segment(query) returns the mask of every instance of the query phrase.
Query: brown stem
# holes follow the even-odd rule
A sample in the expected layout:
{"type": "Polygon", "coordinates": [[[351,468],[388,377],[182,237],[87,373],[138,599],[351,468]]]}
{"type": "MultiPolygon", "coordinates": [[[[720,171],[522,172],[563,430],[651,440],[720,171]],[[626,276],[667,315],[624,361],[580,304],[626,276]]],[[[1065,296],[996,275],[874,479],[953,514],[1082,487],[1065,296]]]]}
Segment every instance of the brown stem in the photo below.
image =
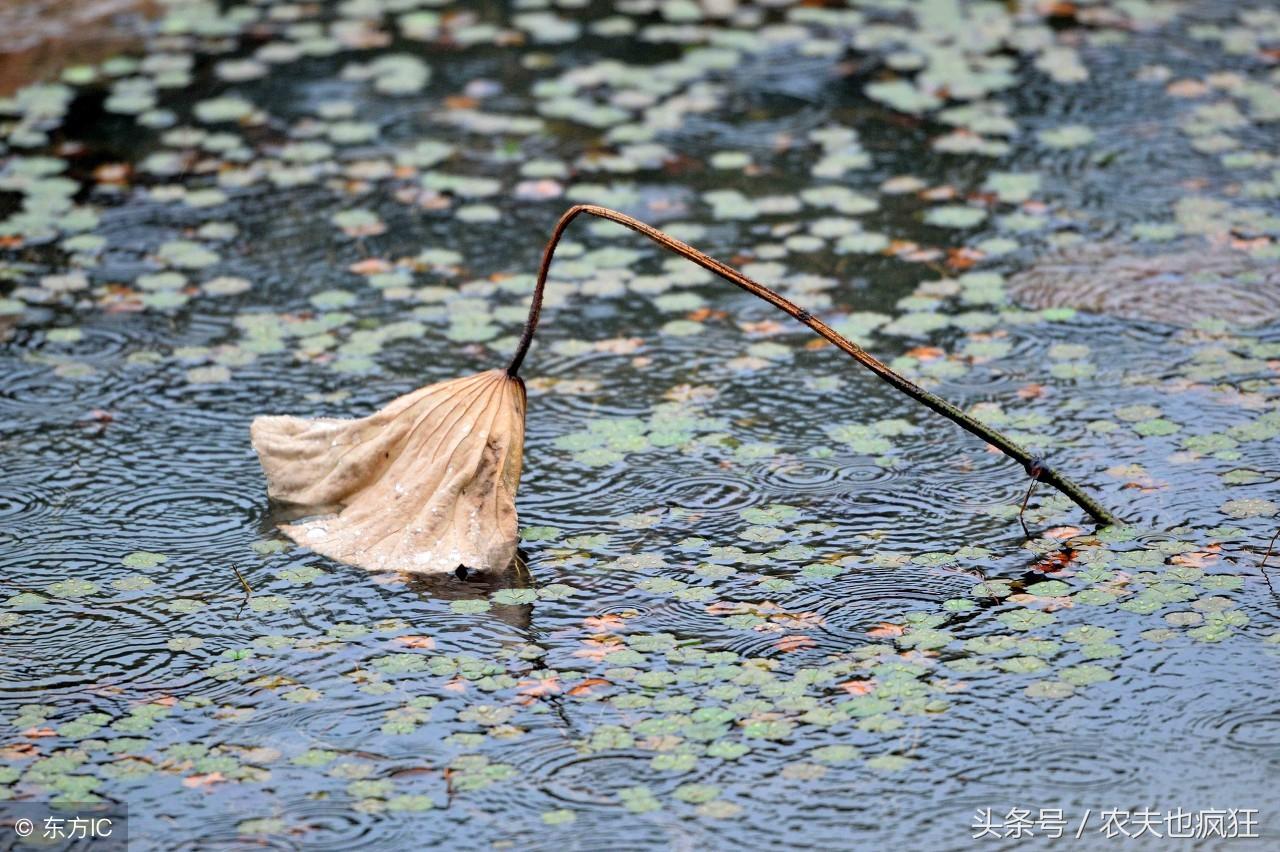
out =
{"type": "Polygon", "coordinates": [[[583,213],[615,222],[643,235],[663,247],[712,272],[791,316],[837,347],[890,385],[995,447],[1006,455],[1022,464],[1028,475],[1053,487],[1068,497],[1101,524],[1112,525],[1120,523],[1113,515],[1075,483],[1057,472],[1000,432],[970,416],[954,405],[915,384],[889,367],[809,313],[773,290],[749,278],[723,263],[647,224],[614,210],[594,205],[575,205],[565,212],[558,222],[544,250],[527,321],[516,351],[507,369],[508,375],[516,376],[531,344],[539,320],[546,283],[555,250],[565,230],[576,217],[583,213]]]}

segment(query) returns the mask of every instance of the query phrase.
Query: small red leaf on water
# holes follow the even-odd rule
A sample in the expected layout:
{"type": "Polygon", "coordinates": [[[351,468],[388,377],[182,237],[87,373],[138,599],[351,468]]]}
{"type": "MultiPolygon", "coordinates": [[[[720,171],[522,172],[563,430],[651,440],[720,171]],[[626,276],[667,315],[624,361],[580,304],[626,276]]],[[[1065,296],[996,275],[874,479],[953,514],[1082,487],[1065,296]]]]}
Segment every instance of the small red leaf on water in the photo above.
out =
{"type": "Polygon", "coordinates": [[[944,356],[945,352],[940,348],[932,346],[919,346],[907,351],[907,355],[921,361],[930,361],[935,360],[944,356]]]}
{"type": "Polygon", "coordinates": [[[750,605],[741,602],[715,601],[704,608],[707,613],[714,616],[745,614],[750,611],[750,605]]]}
{"type": "Polygon", "coordinates": [[[1010,602],[1017,603],[1030,608],[1051,612],[1066,608],[1074,607],[1074,600],[1068,596],[1039,596],[1026,593],[1012,594],[1006,599],[1010,602]]]}
{"type": "Polygon", "coordinates": [[[742,322],[738,323],[739,327],[745,332],[751,334],[774,335],[782,332],[786,329],[782,324],[774,320],[763,320],[756,322],[742,322]]]}
{"type": "Polygon", "coordinates": [[[412,635],[408,636],[397,637],[394,641],[408,648],[419,649],[435,649],[435,641],[433,637],[422,635],[412,635]]]}
{"type": "Polygon", "coordinates": [[[948,185],[940,185],[940,186],[929,188],[922,191],[918,194],[922,199],[934,201],[940,201],[949,200],[955,198],[957,194],[955,187],[948,185]]]}
{"type": "Polygon", "coordinates": [[[952,270],[961,271],[970,268],[986,256],[981,250],[968,247],[954,247],[947,249],[947,264],[952,270]]]}
{"type": "Polygon", "coordinates": [[[103,163],[93,170],[93,177],[100,184],[123,184],[127,182],[132,172],[131,167],[125,163],[103,163]]]}
{"type": "Polygon", "coordinates": [[[635,337],[624,338],[620,337],[598,341],[593,345],[596,351],[619,355],[625,355],[632,354],[639,350],[644,344],[643,338],[635,337]]]}
{"type": "Polygon", "coordinates": [[[1199,80],[1189,79],[1181,79],[1169,84],[1165,91],[1169,96],[1184,98],[1197,98],[1209,93],[1208,85],[1199,80]]]}
{"type": "Polygon", "coordinates": [[[559,693],[562,691],[558,676],[554,676],[533,680],[519,681],[518,686],[518,694],[527,697],[530,701],[535,698],[559,693]]]}
{"type": "Polygon", "coordinates": [[[775,623],[791,629],[817,629],[825,626],[825,619],[817,612],[800,612],[798,613],[781,613],[770,616],[771,620],[775,623]]]}
{"type": "Polygon", "coordinates": [[[598,640],[591,639],[583,641],[586,647],[573,652],[572,656],[600,661],[605,659],[608,655],[619,652],[625,649],[625,645],[613,638],[598,640]]]}
{"type": "Polygon", "coordinates": [[[850,680],[839,685],[845,692],[851,695],[863,695],[871,693],[875,689],[876,683],[874,680],[850,680]]]}
{"type": "Polygon", "coordinates": [[[788,653],[797,652],[816,645],[816,642],[811,638],[804,635],[797,634],[783,636],[776,640],[774,644],[781,651],[788,653]]]}
{"type": "Polygon", "coordinates": [[[390,272],[393,267],[387,260],[380,258],[367,258],[349,265],[349,270],[355,274],[364,275],[370,275],[390,272]]]}
{"type": "Polygon", "coordinates": [[[926,263],[940,259],[944,255],[940,249],[932,248],[917,247],[913,249],[896,253],[897,256],[906,261],[913,262],[926,263]]]}
{"type": "Polygon", "coordinates": [[[208,787],[227,780],[221,772],[216,771],[208,773],[189,776],[183,779],[183,786],[190,788],[199,788],[208,787]]]}
{"type": "Polygon", "coordinates": [[[611,685],[610,681],[599,678],[588,678],[576,684],[566,692],[571,696],[590,694],[593,688],[597,686],[611,685]]]}
{"type": "Polygon", "coordinates": [[[560,182],[547,178],[535,180],[521,181],[515,186],[515,193],[518,198],[538,200],[546,200],[560,197],[564,191],[564,187],[560,182]]]}
{"type": "Polygon", "coordinates": [[[1042,2],[1037,4],[1037,9],[1044,17],[1054,17],[1073,18],[1077,16],[1078,12],[1078,8],[1074,3],[1068,2],[1042,2]]]}
{"type": "Polygon", "coordinates": [[[0,747],[0,757],[7,761],[15,761],[22,760],[37,756],[39,753],[39,748],[33,744],[29,743],[15,743],[0,747]]]}
{"type": "Polygon", "coordinates": [[[1238,250],[1252,250],[1261,249],[1271,245],[1271,239],[1265,236],[1251,238],[1235,237],[1228,241],[1231,247],[1238,250]]]}
{"type": "Polygon", "coordinates": [[[1190,552],[1176,555],[1171,559],[1171,563],[1190,567],[1203,568],[1218,561],[1220,544],[1211,544],[1203,550],[1190,552]]]}
{"type": "Polygon", "coordinates": [[[901,636],[905,633],[905,627],[901,625],[885,622],[881,622],[871,629],[867,631],[867,635],[878,638],[889,638],[901,636]]]}
{"type": "Polygon", "coordinates": [[[1031,570],[1045,574],[1056,574],[1067,571],[1075,556],[1075,550],[1069,548],[1047,555],[1033,566],[1031,570]]]}
{"type": "Polygon", "coordinates": [[[616,614],[607,613],[597,616],[591,616],[584,619],[582,623],[583,627],[593,633],[609,633],[621,629],[625,624],[625,619],[616,614]]]}

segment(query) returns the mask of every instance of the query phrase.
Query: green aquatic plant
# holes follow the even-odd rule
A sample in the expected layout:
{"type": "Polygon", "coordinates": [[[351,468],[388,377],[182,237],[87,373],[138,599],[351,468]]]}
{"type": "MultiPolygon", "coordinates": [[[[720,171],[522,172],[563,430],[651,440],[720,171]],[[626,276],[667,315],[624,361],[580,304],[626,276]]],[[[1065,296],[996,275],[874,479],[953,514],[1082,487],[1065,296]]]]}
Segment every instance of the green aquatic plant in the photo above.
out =
{"type": "Polygon", "coordinates": [[[276,499],[308,507],[342,506],[338,514],[283,527],[295,541],[330,557],[375,570],[396,569],[419,573],[444,573],[460,569],[495,571],[506,567],[514,557],[518,538],[515,507],[524,437],[525,391],[519,373],[537,330],[548,277],[558,244],[571,222],[583,213],[621,224],[768,303],[802,323],[891,386],[992,445],[1022,465],[1033,481],[1052,485],[1104,526],[1118,523],[1114,516],[1079,486],[997,430],[914,383],[779,293],[666,233],[622,213],[602,206],[579,204],[564,212],[545,247],[523,333],[507,368],[439,383],[401,397],[370,417],[353,420],[258,417],[252,425],[252,438],[268,480],[269,494],[276,499]]]}

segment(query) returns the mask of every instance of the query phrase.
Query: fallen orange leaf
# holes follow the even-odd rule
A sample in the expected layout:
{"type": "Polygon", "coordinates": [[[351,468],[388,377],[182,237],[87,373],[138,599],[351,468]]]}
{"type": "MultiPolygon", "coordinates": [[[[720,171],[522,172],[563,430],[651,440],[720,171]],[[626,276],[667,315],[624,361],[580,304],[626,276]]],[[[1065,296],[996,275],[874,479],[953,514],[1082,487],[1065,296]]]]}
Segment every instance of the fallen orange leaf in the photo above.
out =
{"type": "Polygon", "coordinates": [[[6,760],[13,761],[22,760],[39,755],[39,748],[33,744],[29,743],[16,743],[0,747],[0,756],[6,760]]]}
{"type": "Polygon", "coordinates": [[[585,647],[574,652],[572,656],[600,661],[610,655],[624,650],[626,646],[620,642],[615,640],[610,641],[602,640],[584,640],[585,647]]]}
{"type": "Polygon", "coordinates": [[[1077,6],[1073,3],[1069,2],[1043,2],[1038,5],[1038,10],[1043,15],[1047,17],[1063,17],[1072,18],[1076,17],[1078,10],[1077,6]]]}
{"type": "Polygon", "coordinates": [[[625,619],[616,614],[608,613],[602,615],[586,617],[582,623],[583,627],[594,633],[609,633],[621,629],[625,624],[625,619]]]}
{"type": "Polygon", "coordinates": [[[518,693],[531,699],[548,695],[557,694],[562,691],[558,676],[553,676],[536,680],[519,681],[518,685],[518,693]]]}
{"type": "Polygon", "coordinates": [[[1069,596],[1039,596],[1026,593],[1012,594],[1006,599],[1010,602],[1017,603],[1027,607],[1048,612],[1074,607],[1074,600],[1069,596]]]}
{"type": "Polygon", "coordinates": [[[977,249],[966,247],[954,247],[947,250],[947,264],[952,270],[962,271],[970,268],[985,257],[985,253],[977,249]]]}
{"type": "Polygon", "coordinates": [[[914,250],[902,252],[896,256],[906,261],[913,262],[926,263],[937,260],[942,256],[942,250],[934,248],[917,248],[914,250]]]}
{"type": "Polygon", "coordinates": [[[930,346],[919,346],[907,351],[907,355],[922,361],[931,361],[943,357],[945,353],[941,348],[930,346]]]}
{"type": "Polygon", "coordinates": [[[1192,79],[1181,79],[1169,84],[1165,91],[1169,96],[1184,98],[1197,98],[1209,93],[1209,87],[1201,81],[1192,79]]]}
{"type": "Polygon", "coordinates": [[[738,324],[741,330],[750,334],[758,334],[771,335],[780,333],[784,331],[784,326],[780,323],[774,320],[764,320],[755,322],[741,322],[738,324]]]}
{"type": "Polygon", "coordinates": [[[644,344],[643,338],[635,337],[615,338],[598,341],[593,345],[596,351],[619,355],[625,355],[632,354],[639,350],[644,344]]]}
{"type": "Polygon", "coordinates": [[[103,163],[93,170],[93,177],[98,183],[107,184],[122,184],[127,182],[132,170],[128,164],[122,163],[103,163]]]}
{"type": "Polygon", "coordinates": [[[780,625],[794,629],[810,629],[821,628],[825,626],[825,619],[817,612],[803,612],[801,613],[791,613],[777,614],[770,616],[771,620],[780,625]]]}
{"type": "Polygon", "coordinates": [[[190,788],[199,788],[208,787],[227,780],[221,772],[216,771],[208,773],[189,776],[183,779],[183,786],[190,788]]]}
{"type": "Polygon", "coordinates": [[[560,197],[564,192],[564,186],[558,181],[548,178],[543,179],[522,181],[515,186],[515,195],[519,198],[541,200],[547,200],[560,197]]]}
{"type": "Polygon", "coordinates": [[[957,197],[957,191],[954,186],[946,185],[939,186],[930,188],[923,190],[918,194],[920,198],[927,200],[936,201],[949,200],[957,197]]]}
{"type": "Polygon", "coordinates": [[[816,642],[811,638],[807,636],[799,634],[782,636],[774,642],[775,647],[786,653],[796,652],[816,645],[816,642]]]}
{"type": "Polygon", "coordinates": [[[1205,567],[1218,561],[1220,544],[1211,544],[1203,550],[1190,552],[1176,555],[1171,559],[1172,563],[1185,566],[1200,568],[1205,567]]]}
{"type": "Polygon", "coordinates": [[[1069,548],[1048,555],[1031,567],[1033,571],[1046,574],[1055,574],[1066,570],[1075,557],[1075,551],[1069,548]]]}
{"type": "Polygon", "coordinates": [[[873,679],[871,680],[852,680],[839,684],[840,688],[850,695],[863,695],[871,693],[875,688],[877,682],[873,679]]]}
{"type": "Polygon", "coordinates": [[[610,681],[599,678],[588,678],[576,684],[568,690],[567,694],[574,696],[589,694],[594,687],[605,685],[611,685],[610,681]]]}
{"type": "Polygon", "coordinates": [[[370,275],[390,272],[393,267],[387,260],[380,258],[368,258],[352,264],[348,267],[351,272],[361,275],[370,275]]]}

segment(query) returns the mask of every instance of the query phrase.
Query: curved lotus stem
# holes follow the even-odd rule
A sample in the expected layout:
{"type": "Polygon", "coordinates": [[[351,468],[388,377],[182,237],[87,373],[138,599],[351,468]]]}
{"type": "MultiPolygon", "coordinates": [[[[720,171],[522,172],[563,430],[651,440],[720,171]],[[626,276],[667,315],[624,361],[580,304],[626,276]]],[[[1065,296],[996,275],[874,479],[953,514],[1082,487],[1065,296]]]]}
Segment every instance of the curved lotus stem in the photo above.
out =
{"type": "Polygon", "coordinates": [[[1021,464],[1031,478],[1050,485],[1065,495],[1101,524],[1112,525],[1120,523],[1114,516],[1073,481],[1062,475],[1000,432],[970,416],[953,404],[922,388],[892,369],[803,309],[770,288],[751,279],[729,266],[643,222],[611,209],[594,205],[575,205],[565,212],[558,222],[544,250],[527,321],[515,353],[507,369],[507,374],[515,378],[528,351],[538,324],[548,274],[557,245],[568,226],[578,215],[587,214],[618,223],[647,237],[662,247],[691,261],[788,314],[837,347],[890,385],[987,442],[1021,464]]]}

